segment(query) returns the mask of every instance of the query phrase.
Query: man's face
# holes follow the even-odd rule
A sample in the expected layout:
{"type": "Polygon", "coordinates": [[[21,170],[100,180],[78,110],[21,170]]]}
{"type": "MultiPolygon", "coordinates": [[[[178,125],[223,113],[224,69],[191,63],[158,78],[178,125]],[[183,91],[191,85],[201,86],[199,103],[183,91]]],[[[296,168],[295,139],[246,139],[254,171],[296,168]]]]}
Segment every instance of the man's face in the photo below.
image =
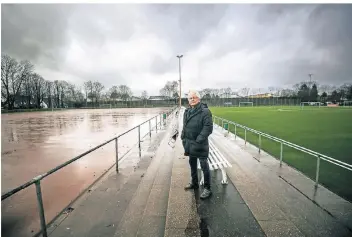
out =
{"type": "Polygon", "coordinates": [[[196,96],[198,95],[192,94],[191,93],[188,97],[188,100],[191,107],[192,107],[196,105],[200,102],[200,98],[198,97],[196,96]]]}

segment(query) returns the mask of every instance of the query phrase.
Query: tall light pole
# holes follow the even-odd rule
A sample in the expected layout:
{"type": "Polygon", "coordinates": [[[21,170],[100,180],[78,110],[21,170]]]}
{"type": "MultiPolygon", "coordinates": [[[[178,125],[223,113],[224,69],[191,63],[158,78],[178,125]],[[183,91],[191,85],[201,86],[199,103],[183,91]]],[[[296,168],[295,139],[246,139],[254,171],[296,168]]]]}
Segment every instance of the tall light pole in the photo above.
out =
{"type": "Polygon", "coordinates": [[[182,55],[177,55],[177,57],[179,60],[179,83],[180,87],[179,90],[180,88],[179,99],[179,105],[181,109],[181,97],[182,99],[181,92],[181,58],[184,56],[182,55]]]}

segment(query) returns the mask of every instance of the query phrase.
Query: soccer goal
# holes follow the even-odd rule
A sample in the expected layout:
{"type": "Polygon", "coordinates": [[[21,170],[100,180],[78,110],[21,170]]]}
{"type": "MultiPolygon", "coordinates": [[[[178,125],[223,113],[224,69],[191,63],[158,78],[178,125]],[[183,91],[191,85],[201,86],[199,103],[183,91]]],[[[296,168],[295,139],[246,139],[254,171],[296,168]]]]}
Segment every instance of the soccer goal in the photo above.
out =
{"type": "Polygon", "coordinates": [[[343,104],[343,106],[345,106],[348,107],[346,106],[351,107],[352,105],[352,101],[344,101],[343,104]]]}
{"type": "Polygon", "coordinates": [[[310,106],[308,107],[316,107],[320,108],[322,104],[321,102],[301,102],[300,105],[302,110],[304,107],[310,106]]]}
{"type": "Polygon", "coordinates": [[[253,102],[239,102],[239,107],[244,107],[248,106],[253,107],[253,102]]]}
{"type": "Polygon", "coordinates": [[[111,109],[112,107],[112,105],[110,104],[101,104],[100,103],[99,108],[111,109]]]}

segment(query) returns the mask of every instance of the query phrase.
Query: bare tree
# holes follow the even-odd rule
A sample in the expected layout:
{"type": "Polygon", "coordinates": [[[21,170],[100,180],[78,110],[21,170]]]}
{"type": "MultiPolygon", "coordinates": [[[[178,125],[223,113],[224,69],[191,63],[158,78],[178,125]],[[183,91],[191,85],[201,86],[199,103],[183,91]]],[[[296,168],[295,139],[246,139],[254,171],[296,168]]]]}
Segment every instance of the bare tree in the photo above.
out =
{"type": "Polygon", "coordinates": [[[293,87],[294,93],[297,95],[300,90],[301,86],[299,83],[296,83],[293,87]]]}
{"type": "Polygon", "coordinates": [[[48,108],[53,107],[53,102],[54,90],[53,92],[54,88],[54,83],[51,81],[45,81],[45,93],[48,100],[48,108]]]}
{"type": "Polygon", "coordinates": [[[116,103],[116,101],[120,96],[119,92],[119,88],[117,86],[113,86],[109,89],[108,94],[110,98],[111,99],[113,99],[116,103]]]}
{"type": "Polygon", "coordinates": [[[218,97],[219,97],[220,93],[220,90],[218,89],[212,89],[212,97],[215,97],[213,98],[218,97]]]}
{"type": "Polygon", "coordinates": [[[36,107],[39,108],[41,108],[41,104],[42,104],[44,98],[45,90],[44,85],[45,87],[45,81],[39,74],[35,73],[33,74],[32,75],[33,89],[36,107]]]}
{"type": "Polygon", "coordinates": [[[4,99],[4,103],[9,109],[10,105],[10,102],[11,98],[9,98],[15,94],[12,90],[12,82],[13,84],[15,79],[14,76],[15,74],[18,66],[18,62],[13,58],[7,55],[3,55],[1,58],[1,71],[2,91],[2,98],[4,99]]]}
{"type": "Polygon", "coordinates": [[[54,84],[54,93],[53,93],[54,95],[55,107],[58,108],[60,107],[60,87],[59,83],[61,83],[57,80],[55,80],[53,84],[54,84]]]}
{"type": "Polygon", "coordinates": [[[59,83],[60,92],[59,94],[60,96],[61,108],[64,108],[68,103],[69,98],[66,98],[68,86],[69,85],[68,82],[64,81],[65,80],[60,80],[59,83]]]}
{"type": "Polygon", "coordinates": [[[98,101],[101,96],[102,92],[104,88],[104,87],[100,82],[96,81],[94,82],[93,83],[93,92],[95,99],[96,103],[98,103],[98,101]]]}
{"type": "Polygon", "coordinates": [[[244,87],[246,88],[242,88],[241,91],[241,95],[244,97],[248,97],[249,96],[250,88],[244,87]]]}
{"type": "Polygon", "coordinates": [[[291,97],[295,95],[295,91],[291,89],[282,89],[281,92],[281,96],[284,97],[291,97]]]}
{"type": "Polygon", "coordinates": [[[229,86],[228,88],[225,88],[224,90],[226,98],[229,98],[231,96],[232,90],[229,86]]]}
{"type": "Polygon", "coordinates": [[[160,89],[159,93],[161,94],[159,95],[166,97],[168,93],[165,88],[165,87],[161,89],[160,89]]]}
{"type": "Polygon", "coordinates": [[[16,98],[20,91],[23,81],[28,77],[29,77],[34,68],[34,67],[28,60],[22,61],[18,64],[16,60],[7,55],[3,55],[1,63],[2,75],[1,77],[3,86],[5,87],[4,94],[6,94],[6,102],[9,109],[13,109],[15,104],[16,98]]]}
{"type": "Polygon", "coordinates": [[[93,85],[92,81],[86,81],[88,82],[84,82],[84,89],[86,97],[86,107],[87,105],[88,97],[92,102],[93,98],[93,85]]]}
{"type": "Polygon", "coordinates": [[[148,95],[146,90],[144,90],[143,92],[142,90],[141,98],[143,101],[145,105],[148,98],[148,95]]]}
{"type": "Polygon", "coordinates": [[[24,79],[21,87],[22,93],[22,103],[24,103],[24,98],[28,109],[30,108],[34,90],[33,87],[33,80],[34,74],[31,73],[29,76],[24,79]]]}
{"type": "Polygon", "coordinates": [[[202,92],[201,97],[205,99],[210,99],[211,98],[212,90],[213,89],[207,88],[205,89],[203,89],[202,92]]]}
{"type": "Polygon", "coordinates": [[[132,95],[132,91],[131,90],[128,86],[124,85],[121,85],[118,87],[120,96],[122,100],[126,102],[132,95]]]}
{"type": "Polygon", "coordinates": [[[164,86],[160,91],[160,95],[161,94],[164,96],[166,96],[170,98],[175,98],[176,93],[178,97],[177,90],[178,92],[178,82],[176,81],[167,81],[167,82],[164,86]]]}
{"type": "Polygon", "coordinates": [[[147,92],[148,91],[144,90],[141,95],[141,99],[145,101],[146,99],[147,101],[148,96],[147,92]]]}

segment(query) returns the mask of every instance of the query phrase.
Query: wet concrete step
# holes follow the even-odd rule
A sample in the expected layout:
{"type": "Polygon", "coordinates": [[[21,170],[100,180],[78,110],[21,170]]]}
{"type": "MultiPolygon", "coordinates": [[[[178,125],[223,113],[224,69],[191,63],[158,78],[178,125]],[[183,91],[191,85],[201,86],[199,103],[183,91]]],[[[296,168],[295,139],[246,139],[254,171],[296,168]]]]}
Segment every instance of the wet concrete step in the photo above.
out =
{"type": "Polygon", "coordinates": [[[130,155],[126,158],[126,161],[139,161],[133,166],[128,166],[128,168],[121,168],[119,174],[112,170],[106,175],[107,177],[93,187],[91,191],[79,198],[72,206],[74,209],[70,214],[59,217],[48,230],[51,236],[106,236],[113,236],[128,207],[140,184],[152,160],[151,154],[153,154],[163,138],[166,132],[159,132],[152,140],[149,145],[149,149],[145,147],[144,155],[140,159],[138,156],[138,149],[132,150],[130,155]]]}
{"type": "Polygon", "coordinates": [[[193,191],[185,191],[184,187],[190,180],[190,171],[188,157],[183,157],[183,151],[182,146],[179,142],[176,146],[175,158],[173,165],[168,207],[165,231],[165,236],[259,236],[266,236],[248,207],[234,185],[229,181],[229,185],[222,185],[221,182],[222,175],[220,170],[211,171],[211,187],[213,194],[208,200],[201,200],[199,197],[204,188],[193,191]]]}
{"type": "Polygon", "coordinates": [[[164,236],[165,225],[170,185],[173,160],[174,156],[171,147],[165,147],[165,151],[160,161],[158,170],[151,189],[143,215],[137,234],[137,236],[164,236]]]}
{"type": "MultiPolygon", "coordinates": [[[[147,228],[150,224],[142,217],[145,215],[151,215],[150,209],[155,201],[153,197],[156,193],[156,192],[163,193],[167,192],[167,188],[162,189],[162,187],[154,187],[155,179],[158,173],[159,168],[162,163],[163,158],[167,156],[169,146],[167,146],[168,138],[170,132],[168,129],[165,133],[164,138],[160,144],[153,159],[137,189],[130,202],[121,220],[116,229],[114,236],[118,237],[121,236],[137,236],[139,230],[141,234],[145,232],[154,232],[159,230],[159,225],[163,223],[162,216],[147,220],[150,221],[154,221],[154,228],[147,228]]],[[[160,175],[164,175],[163,174],[162,168],[160,175]]]]}
{"type": "Polygon", "coordinates": [[[196,203],[193,192],[186,192],[184,189],[185,184],[189,183],[190,177],[190,171],[188,167],[188,162],[183,155],[182,143],[178,140],[174,149],[174,154],[172,170],[171,182],[170,186],[166,220],[165,227],[165,231],[164,236],[167,237],[176,236],[174,237],[189,236],[200,236],[199,224],[200,220],[197,211],[196,203]]]}
{"type": "Polygon", "coordinates": [[[106,181],[96,190],[92,190],[90,196],[79,205],[74,207],[74,210],[67,219],[57,227],[51,236],[108,236],[114,235],[116,227],[120,221],[139,185],[148,165],[150,161],[150,157],[144,157],[138,165],[140,168],[136,169],[130,177],[126,175],[112,173],[106,181]]]}
{"type": "Polygon", "coordinates": [[[202,189],[195,191],[195,197],[197,205],[197,212],[200,219],[200,223],[199,227],[201,232],[201,236],[242,236],[263,237],[265,236],[264,232],[236,188],[230,180],[227,181],[230,182],[226,185],[221,184],[222,175],[220,170],[211,171],[211,184],[212,194],[211,198],[204,200],[199,199],[202,189]]]}

